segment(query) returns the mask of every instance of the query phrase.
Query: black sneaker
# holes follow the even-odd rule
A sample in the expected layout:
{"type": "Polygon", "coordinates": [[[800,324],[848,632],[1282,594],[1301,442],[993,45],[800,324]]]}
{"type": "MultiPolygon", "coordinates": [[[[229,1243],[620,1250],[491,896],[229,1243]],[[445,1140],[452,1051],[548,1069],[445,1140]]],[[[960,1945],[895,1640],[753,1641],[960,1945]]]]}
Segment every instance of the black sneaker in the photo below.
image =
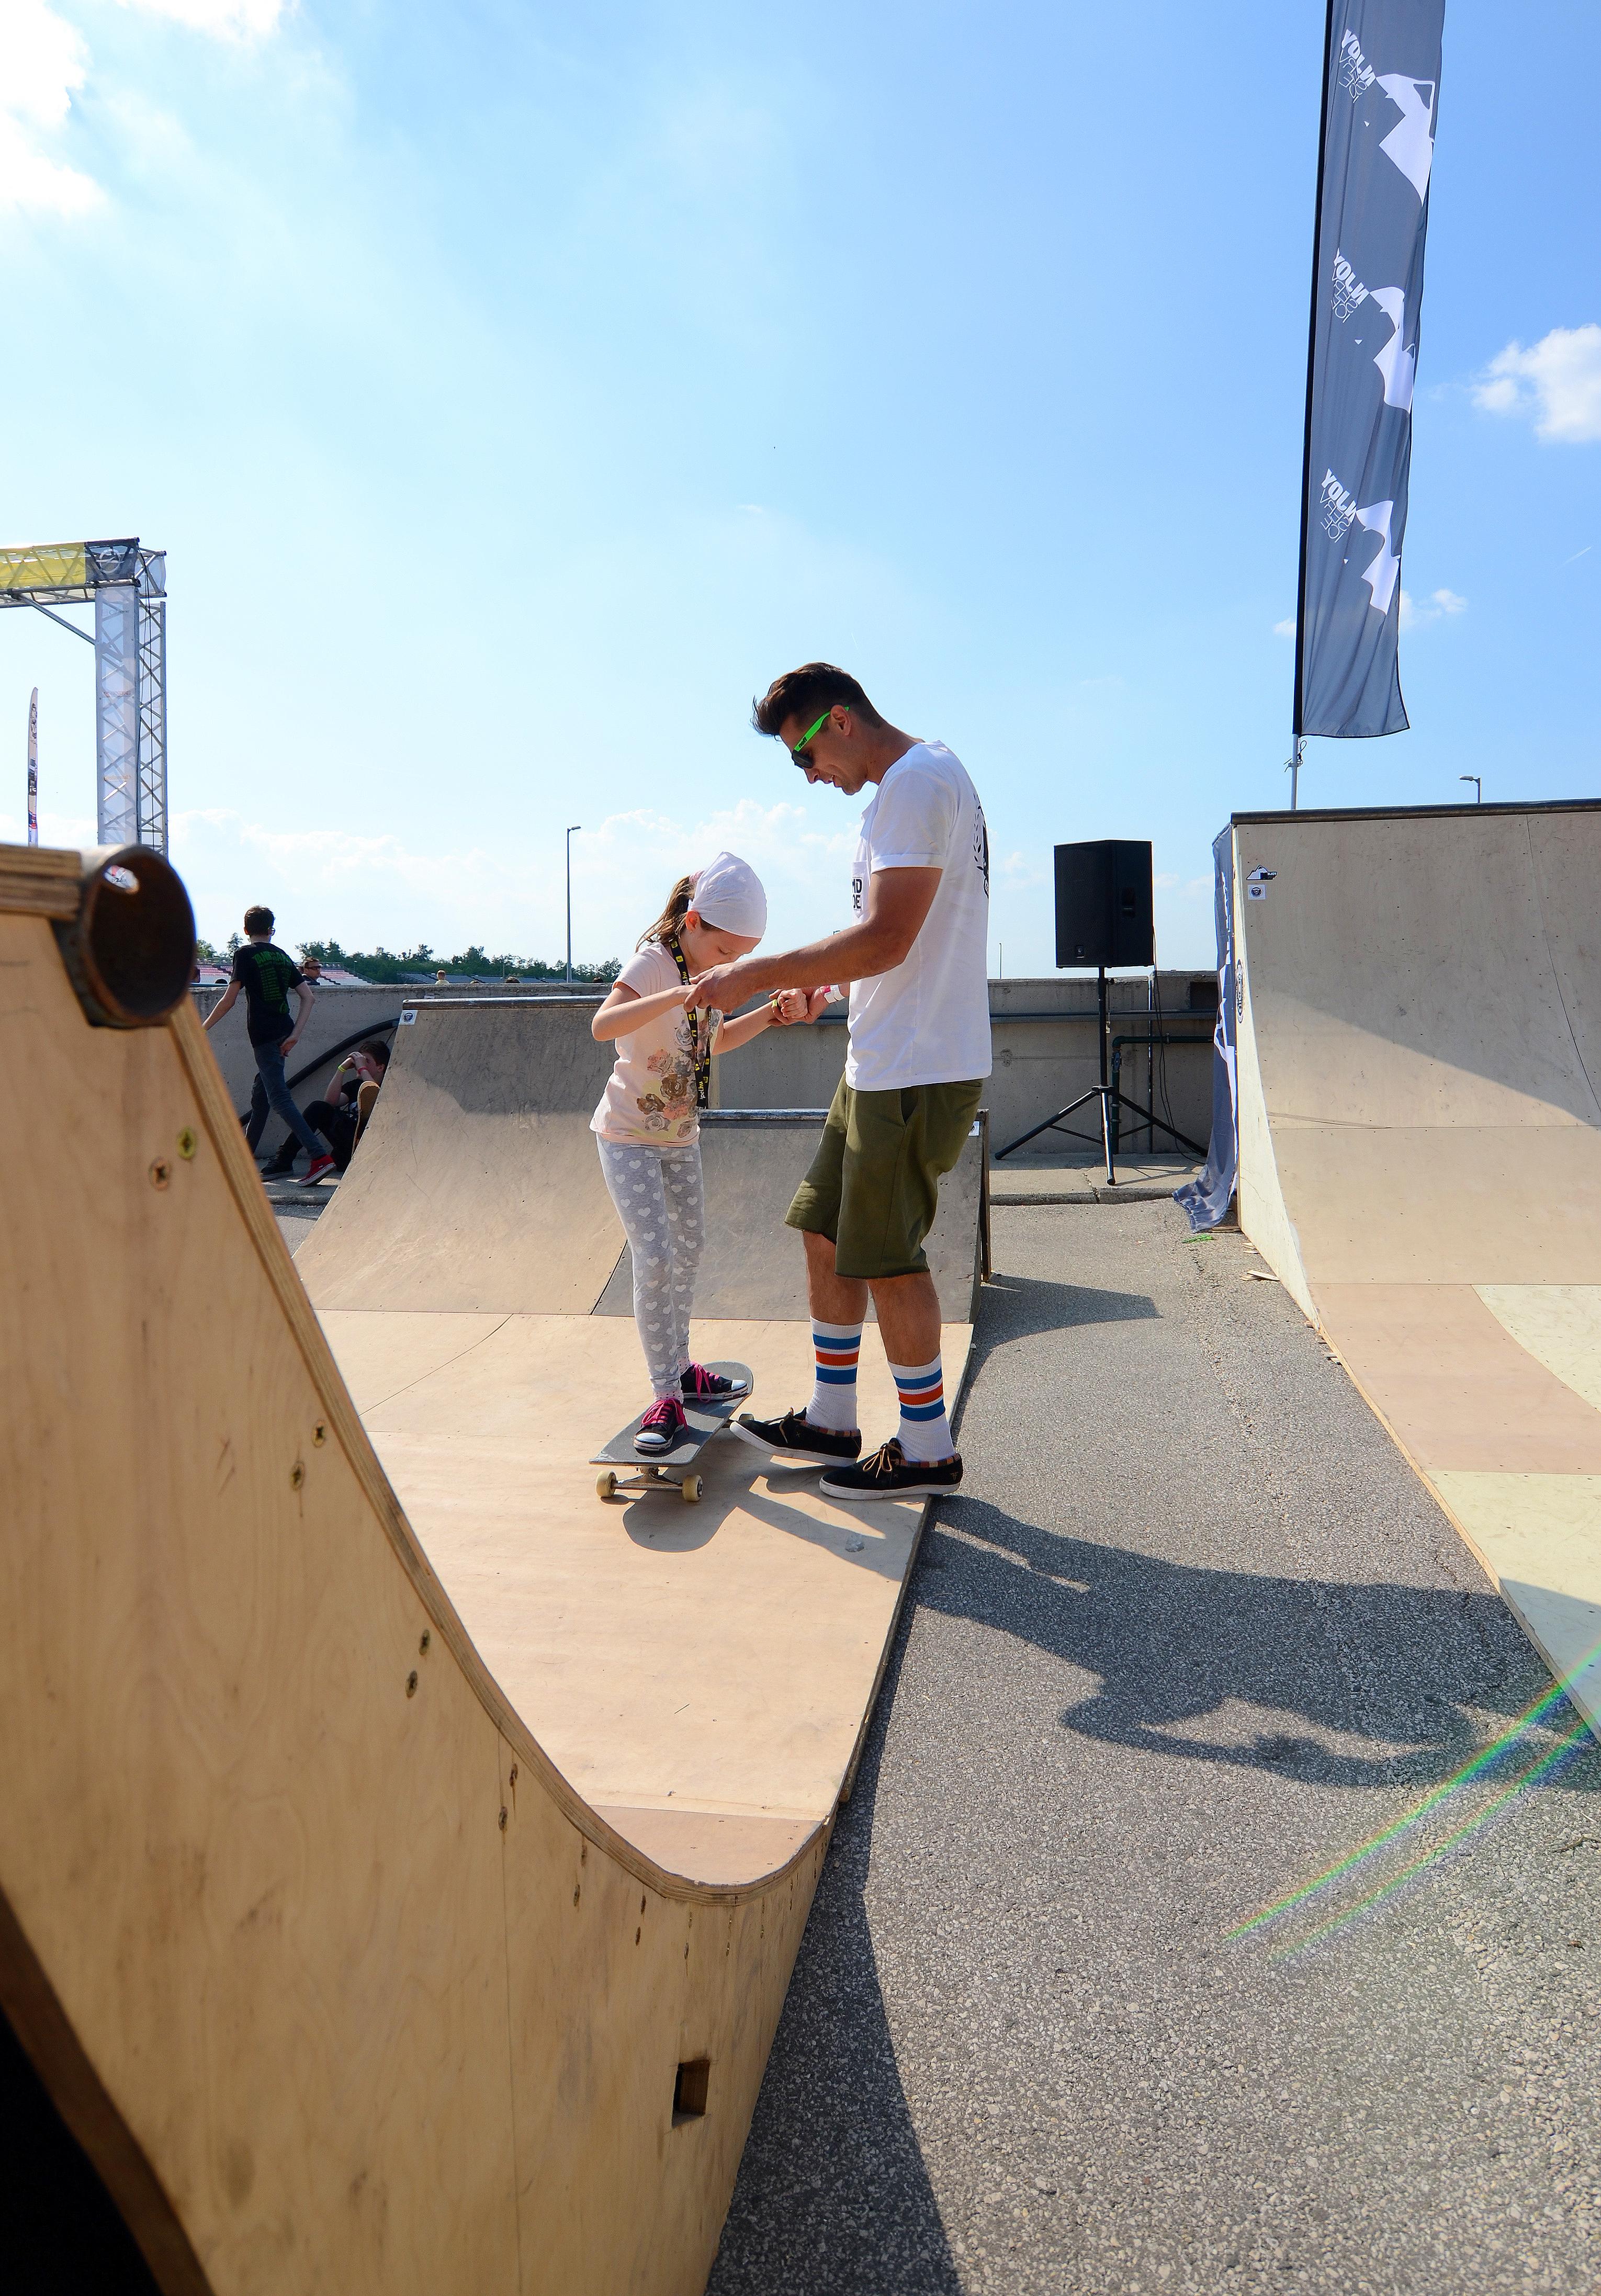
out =
{"type": "Polygon", "coordinates": [[[685,1398],[701,1400],[716,1400],[749,1393],[751,1382],[745,1380],[733,1380],[693,1361],[681,1375],[680,1385],[685,1398]]]}
{"type": "Polygon", "coordinates": [[[843,1499],[890,1499],[940,1494],[958,1488],[964,1476],[960,1455],[935,1463],[907,1461],[898,1439],[892,1439],[861,1464],[830,1469],[818,1486],[822,1494],[843,1499]]]}
{"type": "Polygon", "coordinates": [[[686,1433],[686,1420],[682,1406],[676,1398],[669,1397],[657,1399],[644,1415],[634,1442],[635,1454],[643,1457],[652,1457],[671,1453],[686,1433]]]}
{"type": "Polygon", "coordinates": [[[810,1426],[803,1411],[790,1410],[778,1419],[759,1420],[747,1412],[740,1414],[730,1431],[772,1456],[786,1456],[810,1464],[827,1462],[854,1462],[859,1456],[862,1442],[859,1431],[842,1432],[810,1426]]]}

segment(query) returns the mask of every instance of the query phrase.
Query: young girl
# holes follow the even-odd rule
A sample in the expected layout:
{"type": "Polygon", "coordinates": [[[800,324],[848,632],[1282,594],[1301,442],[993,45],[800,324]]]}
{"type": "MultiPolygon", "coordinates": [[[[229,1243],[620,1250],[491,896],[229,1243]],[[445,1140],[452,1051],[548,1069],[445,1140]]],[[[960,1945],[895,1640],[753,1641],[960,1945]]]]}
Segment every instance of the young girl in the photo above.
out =
{"type": "Polygon", "coordinates": [[[683,1398],[736,1392],[733,1383],[691,1360],[689,1341],[694,1286],[704,1239],[698,1107],[706,1101],[711,1054],[735,1050],[776,1021],[786,1024],[804,1014],[805,998],[786,991],[756,1011],[733,1020],[693,1005],[694,978],[755,948],[766,928],[768,903],[760,882],[745,861],[724,851],[703,870],[678,880],[661,914],[646,932],[591,1024],[596,1040],[618,1042],[616,1064],[592,1119],[605,1180],[632,1251],[636,1321],[656,1399],[646,1414],[634,1447],[645,1457],[672,1450],[686,1428],[683,1398]]]}

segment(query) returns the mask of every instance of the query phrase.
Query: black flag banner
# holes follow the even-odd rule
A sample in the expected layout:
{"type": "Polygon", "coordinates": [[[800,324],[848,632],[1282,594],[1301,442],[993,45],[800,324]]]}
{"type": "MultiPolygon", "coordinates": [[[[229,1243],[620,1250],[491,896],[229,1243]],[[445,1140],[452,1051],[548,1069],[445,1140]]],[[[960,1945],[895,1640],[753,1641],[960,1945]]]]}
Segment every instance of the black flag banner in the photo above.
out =
{"type": "Polygon", "coordinates": [[[1398,670],[1400,555],[1405,526],[1430,176],[1437,115],[1445,0],[1329,0],[1310,347],[1297,636],[1294,735],[1374,736],[1408,728],[1398,670]]]}

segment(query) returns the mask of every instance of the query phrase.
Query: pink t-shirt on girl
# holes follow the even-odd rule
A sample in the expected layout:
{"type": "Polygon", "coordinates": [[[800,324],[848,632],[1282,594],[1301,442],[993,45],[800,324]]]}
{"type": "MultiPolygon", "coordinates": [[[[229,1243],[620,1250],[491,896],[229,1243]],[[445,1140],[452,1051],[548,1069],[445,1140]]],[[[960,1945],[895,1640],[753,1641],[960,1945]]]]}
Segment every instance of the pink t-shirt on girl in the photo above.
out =
{"type": "MultiPolygon", "coordinates": [[[[688,1011],[671,1006],[653,1021],[616,1039],[616,1063],[591,1120],[591,1131],[619,1143],[683,1145],[699,1138],[694,1050],[688,1011]]],[[[643,999],[677,984],[680,976],[669,953],[654,942],[637,953],[622,970],[618,980],[643,999]]],[[[696,1014],[702,1049],[713,1038],[721,1016],[702,1012],[696,1014]]]]}

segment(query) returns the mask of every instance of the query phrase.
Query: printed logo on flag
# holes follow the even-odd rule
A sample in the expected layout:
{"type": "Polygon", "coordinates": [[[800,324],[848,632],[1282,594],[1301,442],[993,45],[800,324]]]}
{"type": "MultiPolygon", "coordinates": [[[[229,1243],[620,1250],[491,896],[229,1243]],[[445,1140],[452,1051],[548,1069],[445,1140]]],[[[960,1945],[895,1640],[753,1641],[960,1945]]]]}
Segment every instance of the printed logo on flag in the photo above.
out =
{"type": "Polygon", "coordinates": [[[1342,59],[1338,76],[1340,86],[1349,94],[1353,103],[1375,83],[1376,74],[1366,57],[1354,34],[1348,26],[1342,39],[1342,59]]]}
{"type": "Polygon", "coordinates": [[[1326,470],[1322,486],[1320,522],[1324,532],[1331,541],[1338,543],[1343,541],[1357,513],[1356,497],[1340,481],[1332,470],[1326,470]]]}
{"type": "Polygon", "coordinates": [[[1343,323],[1359,305],[1367,299],[1370,291],[1366,285],[1358,280],[1352,266],[1341,252],[1335,252],[1332,308],[1334,317],[1343,323]]]}

